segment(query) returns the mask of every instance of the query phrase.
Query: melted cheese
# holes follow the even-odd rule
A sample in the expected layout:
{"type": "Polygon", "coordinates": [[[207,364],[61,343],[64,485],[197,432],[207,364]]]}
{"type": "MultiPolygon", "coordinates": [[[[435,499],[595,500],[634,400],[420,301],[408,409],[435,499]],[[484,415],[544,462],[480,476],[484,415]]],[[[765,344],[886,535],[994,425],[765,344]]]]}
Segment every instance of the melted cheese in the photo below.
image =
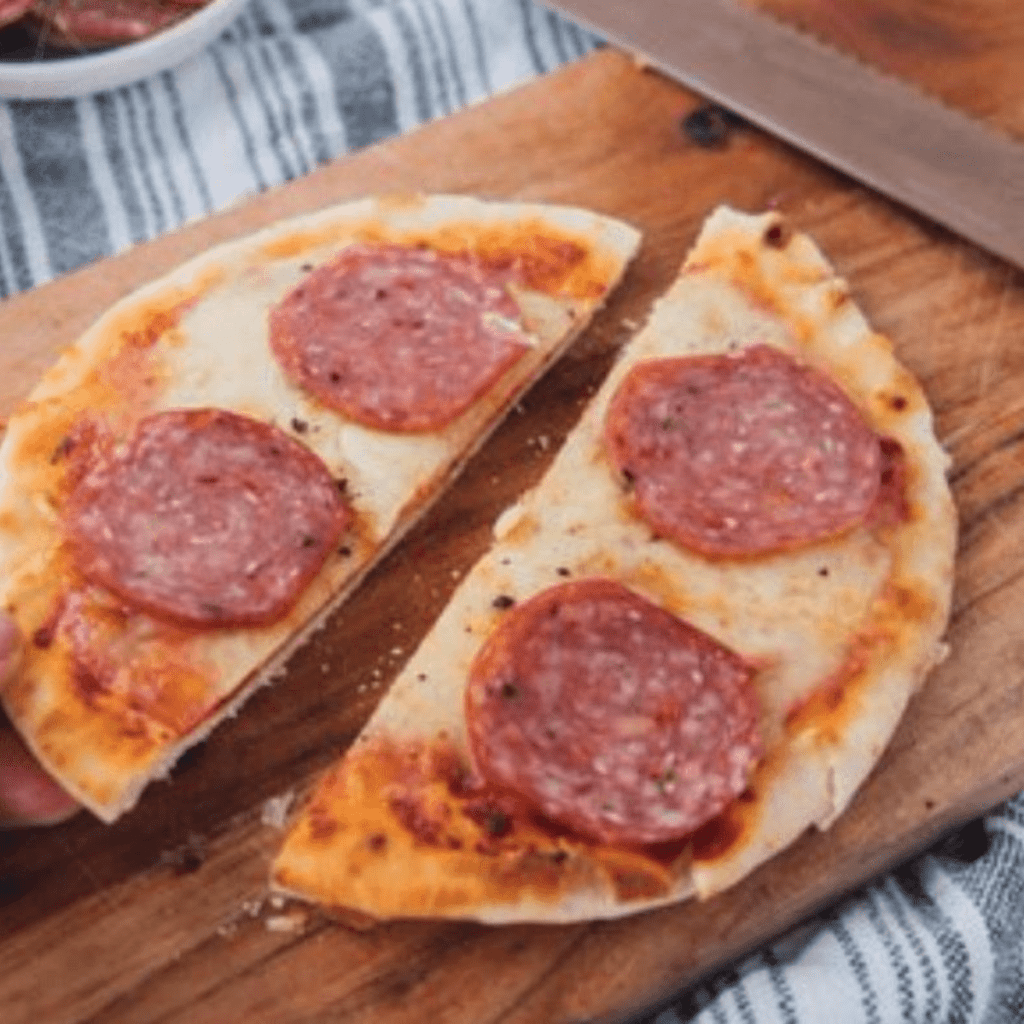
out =
{"type": "Polygon", "coordinates": [[[448,196],[395,202],[359,201],[275,226],[257,235],[219,247],[124,300],[99,320],[53,367],[11,420],[0,454],[0,607],[13,616],[27,642],[21,670],[1,691],[8,713],[38,757],[76,798],[107,821],[133,805],[148,780],[165,772],[183,750],[237,708],[255,685],[268,681],[287,656],[404,533],[534,379],[572,342],[618,280],[635,251],[639,234],[624,223],[572,208],[490,203],[448,196]],[[104,644],[119,651],[110,680],[84,686],[66,629],[57,630],[44,647],[32,640],[56,621],[69,597],[99,615],[110,600],[80,580],[61,528],[60,510],[75,470],[75,442],[96,418],[117,434],[127,435],[141,416],[157,411],[213,405],[275,424],[309,446],[345,484],[356,522],[287,616],[265,628],[174,630],[138,613],[122,614],[120,626],[106,625],[104,644]],[[518,293],[524,326],[536,343],[475,403],[442,431],[392,435],[344,420],[289,383],[270,353],[267,312],[315,266],[328,260],[345,244],[370,239],[474,253],[511,264],[525,257],[525,283],[518,293]]]}
{"type": "MultiPolygon", "coordinates": [[[[375,795],[348,793],[345,780],[382,744],[433,744],[442,736],[469,763],[462,699],[469,667],[509,600],[522,600],[567,578],[611,577],[697,626],[754,664],[766,754],[751,780],[750,792],[694,837],[691,854],[673,861],[668,888],[627,897],[607,864],[608,850],[579,843],[572,848],[573,864],[587,866],[587,882],[575,890],[569,881],[544,905],[520,890],[464,887],[456,901],[444,875],[429,883],[417,876],[417,855],[391,863],[386,900],[368,880],[374,870],[348,855],[345,843],[313,854],[308,848],[306,817],[300,817],[275,865],[274,883],[292,893],[380,916],[444,915],[494,921],[611,917],[728,887],[812,826],[826,827],[840,814],[879,756],[911,696],[939,655],[950,604],[956,523],[945,475],[948,460],[935,438],[928,404],[921,390],[849,300],[836,301],[849,292],[808,238],[788,232],[774,213],[754,218],[722,208],[710,218],[674,286],[656,305],[645,328],[630,342],[539,485],[498,519],[492,549],[472,569],[380,705],[353,749],[309,805],[329,804],[335,820],[356,827],[375,795]],[[606,409],[621,380],[639,361],[656,357],[724,352],[759,343],[773,344],[829,374],[852,399],[878,434],[898,440],[906,456],[906,514],[897,522],[862,526],[836,539],[764,557],[726,560],[709,559],[657,539],[637,516],[601,442],[606,409]],[[446,885],[443,900],[428,890],[446,885]]],[[[476,869],[486,879],[490,870],[481,858],[476,869]]],[[[652,853],[646,860],[652,871],[662,862],[652,853]]]]}

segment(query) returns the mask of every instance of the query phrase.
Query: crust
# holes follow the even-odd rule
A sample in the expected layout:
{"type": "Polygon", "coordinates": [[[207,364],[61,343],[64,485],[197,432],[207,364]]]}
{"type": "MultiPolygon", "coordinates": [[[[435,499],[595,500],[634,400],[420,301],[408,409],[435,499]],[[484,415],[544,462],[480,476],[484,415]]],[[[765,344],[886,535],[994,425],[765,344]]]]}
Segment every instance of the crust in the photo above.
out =
{"type": "Polygon", "coordinates": [[[287,659],[417,520],[521,395],[578,336],[625,270],[638,245],[638,232],[624,223],[574,208],[480,201],[455,195],[396,200],[360,200],[275,225],[257,234],[219,246],[118,303],[60,358],[12,418],[0,452],[0,606],[14,617],[26,642],[22,670],[0,692],[8,714],[37,757],[70,793],[101,818],[110,822],[133,805],[149,780],[166,774],[179,755],[239,708],[253,689],[270,681],[287,659]],[[140,417],[155,410],[215,405],[277,424],[319,453],[334,476],[345,480],[357,522],[286,618],[266,628],[192,631],[161,626],[140,613],[129,613],[78,577],[59,523],[76,433],[88,418],[100,415],[115,429],[127,432],[140,417]],[[311,268],[353,240],[425,243],[448,252],[470,249],[491,257],[517,256],[528,282],[516,295],[535,345],[479,400],[443,431],[391,435],[344,420],[291,386],[268,352],[266,311],[311,268]],[[68,599],[85,608],[92,627],[132,677],[123,687],[100,691],[77,672],[66,638],[46,634],[68,599]]]}
{"type": "Polygon", "coordinates": [[[941,654],[951,597],[957,519],[945,476],[949,460],[934,437],[931,413],[921,388],[895,358],[890,343],[872,331],[821,254],[806,237],[793,234],[777,213],[750,217],[722,207],[710,217],[676,281],[624,352],[540,484],[497,521],[493,547],[469,573],[356,742],[300,812],[273,867],[272,883],[283,892],[380,917],[450,916],[490,921],[564,921],[617,916],[695,895],[707,897],[735,883],[813,825],[824,829],[837,818],[880,756],[914,691],[941,654]],[[597,575],[613,577],[707,632],[755,664],[766,753],[744,797],[675,850],[619,851],[563,835],[539,835],[524,815],[494,840],[472,831],[466,800],[448,770],[425,767],[440,755],[470,769],[462,708],[468,666],[511,599],[522,600],[555,583],[597,575]],[[658,540],[635,514],[600,443],[605,410],[622,377],[639,360],[666,355],[720,352],[757,342],[772,343],[821,368],[843,387],[879,434],[899,441],[907,458],[906,515],[897,524],[862,526],[843,537],[756,559],[713,561],[658,540]],[[531,865],[540,853],[556,864],[543,892],[510,870],[531,865]],[[630,857],[632,889],[609,864],[613,856],[630,857]],[[415,772],[391,770],[396,750],[420,766],[415,772]],[[375,766],[380,786],[352,785],[375,766]]]}

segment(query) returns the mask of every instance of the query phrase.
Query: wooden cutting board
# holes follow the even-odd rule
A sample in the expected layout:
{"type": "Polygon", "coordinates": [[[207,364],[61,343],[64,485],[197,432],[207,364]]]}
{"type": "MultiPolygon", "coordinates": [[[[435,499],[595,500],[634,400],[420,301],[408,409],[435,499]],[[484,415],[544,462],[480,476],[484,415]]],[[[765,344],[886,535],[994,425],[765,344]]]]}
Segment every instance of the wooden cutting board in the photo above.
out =
{"type": "Polygon", "coordinates": [[[303,651],[277,686],[256,693],[242,713],[184,759],[169,782],[152,785],[137,809],[111,827],[83,815],[58,828],[0,835],[0,1014],[6,1023],[304,1021],[548,1024],[619,1019],[749,949],[1024,786],[1024,279],[1021,274],[751,129],[738,129],[720,148],[701,149],[680,130],[680,119],[701,101],[613,52],[605,52],[525,89],[349,159],[230,211],[0,306],[0,413],[8,411],[57,352],[114,299],[211,244],[287,215],[375,191],[439,190],[578,203],[631,220],[646,233],[643,250],[620,291],[580,343],[526,398],[433,511],[303,651]],[[867,315],[921,379],[935,406],[939,433],[952,453],[962,530],[950,659],[927,681],[879,766],[842,820],[827,835],[809,835],[733,890],[703,905],[691,903],[619,921],[576,926],[487,928],[463,923],[399,922],[358,933],[330,921],[315,909],[267,900],[266,872],[282,834],[263,818],[271,798],[302,791],[347,746],[468,565],[485,549],[494,516],[539,476],[623,341],[673,276],[703,217],[720,201],[751,211],[775,206],[815,237],[848,280],[867,315]]]}

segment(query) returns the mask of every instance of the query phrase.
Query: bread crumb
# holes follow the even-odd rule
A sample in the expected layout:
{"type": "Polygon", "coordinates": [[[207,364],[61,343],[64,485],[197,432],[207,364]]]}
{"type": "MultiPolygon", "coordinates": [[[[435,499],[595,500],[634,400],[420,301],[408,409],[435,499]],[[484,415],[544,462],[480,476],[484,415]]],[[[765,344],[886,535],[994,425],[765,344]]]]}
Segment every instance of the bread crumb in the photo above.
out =
{"type": "Polygon", "coordinates": [[[284,828],[288,812],[294,800],[294,790],[290,790],[284,793],[266,800],[262,806],[261,815],[261,823],[265,826],[271,827],[279,830],[284,828]]]}
{"type": "Polygon", "coordinates": [[[241,909],[242,914],[254,918],[258,917],[262,910],[264,901],[263,897],[258,897],[250,900],[243,901],[241,909]]]}
{"type": "Polygon", "coordinates": [[[302,931],[306,925],[307,919],[306,914],[301,911],[296,910],[283,914],[272,915],[266,918],[264,923],[267,930],[273,932],[294,934],[302,931]]]}

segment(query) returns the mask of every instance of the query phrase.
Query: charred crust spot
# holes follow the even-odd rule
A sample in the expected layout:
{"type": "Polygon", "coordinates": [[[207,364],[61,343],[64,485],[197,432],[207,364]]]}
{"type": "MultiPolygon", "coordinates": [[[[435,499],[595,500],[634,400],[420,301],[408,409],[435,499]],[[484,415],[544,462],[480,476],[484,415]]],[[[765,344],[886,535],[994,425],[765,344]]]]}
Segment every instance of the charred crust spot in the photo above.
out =
{"type": "Polygon", "coordinates": [[[788,228],[782,222],[775,222],[766,229],[763,238],[764,244],[770,247],[778,249],[784,249],[788,244],[792,236],[788,228]]]}
{"type": "Polygon", "coordinates": [[[891,397],[889,402],[890,406],[893,410],[898,412],[906,409],[908,405],[908,401],[904,395],[895,395],[891,397]]]}
{"type": "Polygon", "coordinates": [[[701,148],[712,149],[723,147],[728,141],[734,129],[741,127],[745,124],[744,120],[732,111],[715,104],[707,104],[692,111],[681,120],[681,128],[686,137],[701,148]]]}
{"type": "Polygon", "coordinates": [[[500,594],[493,599],[492,604],[493,607],[500,610],[504,610],[513,606],[516,602],[512,596],[505,594],[500,594]]]}
{"type": "Polygon", "coordinates": [[[291,419],[291,427],[296,433],[303,434],[307,432],[309,428],[309,424],[305,421],[297,417],[291,419]]]}

